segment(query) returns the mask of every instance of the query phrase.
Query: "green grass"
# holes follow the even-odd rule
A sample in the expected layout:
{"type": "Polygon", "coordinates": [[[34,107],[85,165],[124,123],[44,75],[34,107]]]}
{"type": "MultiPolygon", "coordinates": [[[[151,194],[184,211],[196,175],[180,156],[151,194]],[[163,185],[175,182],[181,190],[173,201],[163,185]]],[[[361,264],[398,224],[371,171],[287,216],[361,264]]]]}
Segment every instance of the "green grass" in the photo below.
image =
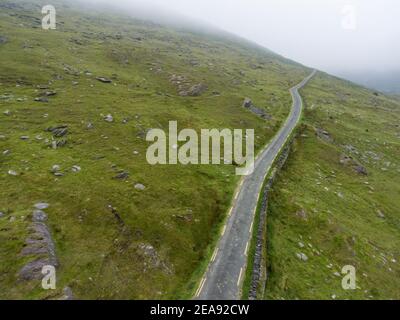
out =
{"type": "Polygon", "coordinates": [[[66,286],[70,286],[78,299],[115,299],[188,298],[193,293],[216,238],[218,228],[224,219],[238,181],[233,166],[149,166],[145,158],[148,145],[141,136],[148,128],[168,128],[168,121],[177,120],[179,128],[250,128],[255,129],[257,150],[264,146],[275,133],[288,114],[292,102],[287,90],[309,73],[307,69],[237,40],[175,29],[134,19],[122,14],[81,11],[73,4],[66,5],[59,1],[52,1],[57,10],[58,28],[52,32],[37,28],[30,17],[40,18],[41,1],[18,2],[17,7],[12,9],[3,6],[11,1],[0,1],[0,34],[9,40],[0,46],[0,96],[10,96],[0,100],[0,134],[7,138],[0,140],[0,211],[7,213],[0,221],[0,277],[0,299],[42,299],[54,297],[66,286]],[[17,273],[28,260],[19,255],[26,239],[32,206],[39,201],[49,202],[49,226],[56,244],[60,266],[57,271],[57,292],[48,292],[40,289],[40,282],[18,282],[17,273]],[[210,88],[201,97],[179,97],[177,88],[169,81],[172,74],[184,75],[191,84],[204,83],[210,88]],[[59,124],[69,125],[68,145],[53,151],[44,141],[52,136],[44,129],[59,124]],[[250,97],[254,103],[272,115],[273,120],[265,122],[241,107],[244,97],[250,97]],[[37,85],[47,85],[58,94],[49,98],[49,103],[33,102],[42,91],[37,85]],[[139,250],[141,244],[151,244],[157,252],[158,265],[139,250]],[[126,182],[115,180],[116,170],[129,170],[130,176],[126,182]],[[109,203],[116,207],[125,225],[121,227],[108,208],[109,203]],[[57,179],[50,171],[54,164],[60,165],[65,176],[57,179]],[[113,84],[103,84],[96,80],[97,76],[113,78],[113,84]],[[143,183],[147,190],[140,192],[134,189],[134,183],[143,183]],[[83,170],[77,174],[70,171],[72,165],[79,165],[83,170]],[[114,115],[114,123],[105,122],[102,115],[114,115]],[[20,174],[15,178],[7,174],[8,170],[15,170],[20,174]],[[179,215],[191,215],[189,220],[178,219],[179,215]],[[87,130],[87,122],[93,123],[95,129],[87,130]],[[29,141],[19,140],[22,135],[29,135],[29,141]],[[191,66],[190,60],[198,60],[198,66],[191,66]],[[12,113],[8,117],[2,113],[7,109],[12,113]],[[253,69],[252,64],[260,65],[262,69],[253,69]],[[11,150],[10,155],[4,155],[3,150],[11,150]],[[35,139],[39,134],[44,140],[35,139]],[[122,119],[130,120],[124,125],[122,119]]]}
{"type": "Polygon", "coordinates": [[[400,218],[398,209],[400,198],[399,127],[400,103],[381,95],[376,97],[373,92],[320,73],[303,91],[307,107],[303,120],[304,130],[296,141],[295,148],[284,170],[280,175],[272,194],[268,215],[268,265],[269,277],[265,295],[265,299],[399,299],[400,218]],[[342,276],[336,276],[346,264],[355,266],[357,273],[357,290],[344,291],[341,286],[342,276]],[[359,175],[352,168],[339,164],[342,153],[350,155],[368,169],[368,176],[359,175]],[[316,137],[314,128],[323,128],[331,134],[333,142],[323,141],[316,137]],[[309,259],[306,263],[296,257],[296,253],[305,253],[309,259]],[[297,213],[303,210],[306,214],[306,219],[297,213]],[[347,148],[350,144],[355,148],[351,153],[347,148]],[[384,213],[385,218],[379,217],[378,210],[384,213]],[[305,248],[300,248],[299,242],[304,244],[305,248]],[[374,153],[380,158],[374,159],[374,153]]]}

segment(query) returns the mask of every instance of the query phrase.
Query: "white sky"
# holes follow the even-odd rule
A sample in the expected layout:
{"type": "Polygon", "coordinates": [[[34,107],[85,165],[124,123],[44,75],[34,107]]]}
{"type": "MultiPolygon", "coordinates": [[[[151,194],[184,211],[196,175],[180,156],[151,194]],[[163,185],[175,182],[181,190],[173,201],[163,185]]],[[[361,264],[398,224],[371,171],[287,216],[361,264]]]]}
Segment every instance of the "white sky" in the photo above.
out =
{"type": "Polygon", "coordinates": [[[111,0],[85,0],[130,5],[140,3],[150,7],[170,10],[194,19],[203,21],[258,43],[280,54],[309,66],[318,68],[332,73],[365,71],[386,72],[390,70],[400,71],[400,0],[394,0],[111,0]]]}

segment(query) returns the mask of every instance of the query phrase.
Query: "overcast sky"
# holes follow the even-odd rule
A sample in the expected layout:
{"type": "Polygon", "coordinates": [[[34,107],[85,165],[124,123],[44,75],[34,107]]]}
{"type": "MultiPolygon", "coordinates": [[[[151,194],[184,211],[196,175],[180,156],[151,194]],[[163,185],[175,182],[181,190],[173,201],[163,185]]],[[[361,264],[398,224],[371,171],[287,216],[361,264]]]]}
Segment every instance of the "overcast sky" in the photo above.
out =
{"type": "Polygon", "coordinates": [[[375,72],[400,71],[400,2],[396,0],[111,0],[85,0],[111,3],[126,4],[141,3],[152,6],[156,10],[170,10],[194,19],[208,23],[256,42],[280,54],[309,66],[318,68],[335,74],[346,72],[371,71],[375,72]]]}

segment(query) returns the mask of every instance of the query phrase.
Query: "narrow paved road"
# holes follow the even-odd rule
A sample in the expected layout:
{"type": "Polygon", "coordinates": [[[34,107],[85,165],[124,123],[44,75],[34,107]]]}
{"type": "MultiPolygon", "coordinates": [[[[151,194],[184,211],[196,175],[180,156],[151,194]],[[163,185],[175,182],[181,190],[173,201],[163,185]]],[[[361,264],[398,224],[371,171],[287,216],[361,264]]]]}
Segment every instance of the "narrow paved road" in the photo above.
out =
{"type": "Polygon", "coordinates": [[[291,112],[285,124],[265,149],[261,152],[256,161],[253,174],[245,177],[236,195],[234,203],[226,223],[222,231],[221,237],[213,255],[208,269],[201,282],[196,294],[196,299],[205,300],[240,300],[242,282],[247,262],[247,255],[251,238],[254,218],[259,196],[266,176],[269,172],[270,168],[281,149],[285,145],[286,141],[300,120],[303,105],[301,97],[298,90],[305,86],[311,78],[316,74],[315,69],[312,74],[290,90],[293,100],[293,104],[291,112]]]}

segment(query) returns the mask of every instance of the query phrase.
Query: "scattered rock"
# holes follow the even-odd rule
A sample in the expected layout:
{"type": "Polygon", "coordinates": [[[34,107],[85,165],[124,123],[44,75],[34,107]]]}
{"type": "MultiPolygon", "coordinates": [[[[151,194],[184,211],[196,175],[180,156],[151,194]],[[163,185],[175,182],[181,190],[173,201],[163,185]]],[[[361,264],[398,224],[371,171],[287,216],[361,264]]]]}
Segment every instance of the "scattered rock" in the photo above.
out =
{"type": "Polygon", "coordinates": [[[34,99],[35,102],[39,102],[48,103],[49,101],[47,98],[43,97],[38,97],[34,99]]]}
{"type": "Polygon", "coordinates": [[[135,155],[139,155],[139,152],[135,150],[136,151],[133,151],[134,156],[135,155]]]}
{"type": "Polygon", "coordinates": [[[30,137],[28,136],[21,136],[20,139],[23,140],[29,140],[30,137]]]}
{"type": "Polygon", "coordinates": [[[33,221],[36,222],[42,222],[46,221],[48,217],[47,218],[47,214],[44,211],[40,210],[34,210],[33,213],[33,221]]]}
{"type": "Polygon", "coordinates": [[[60,171],[61,169],[62,168],[58,165],[53,165],[52,168],[51,172],[54,173],[56,173],[60,171]]]}
{"type": "Polygon", "coordinates": [[[112,80],[104,77],[98,77],[95,79],[103,83],[112,83],[112,80]]]}
{"type": "Polygon", "coordinates": [[[108,205],[108,209],[109,208],[116,219],[121,226],[125,226],[125,222],[123,220],[121,216],[118,212],[116,208],[115,209],[112,205],[108,205]]]}
{"type": "Polygon", "coordinates": [[[7,110],[3,112],[4,115],[9,116],[11,115],[11,111],[9,110],[7,110]]]}
{"type": "Polygon", "coordinates": [[[125,180],[129,178],[129,173],[124,171],[119,173],[113,178],[116,179],[121,180],[125,180]]]}
{"type": "Polygon", "coordinates": [[[77,173],[81,171],[81,167],[77,165],[74,165],[71,170],[75,173],[77,173]]]}
{"type": "Polygon", "coordinates": [[[54,96],[58,93],[55,91],[45,91],[43,95],[48,97],[53,96],[54,96]]]}
{"type": "Polygon", "coordinates": [[[47,129],[47,131],[52,133],[54,137],[63,137],[68,134],[68,126],[64,125],[62,125],[55,127],[51,127],[47,129]]]}
{"type": "Polygon", "coordinates": [[[139,184],[135,184],[135,186],[134,186],[136,190],[142,191],[145,190],[146,187],[142,184],[138,183],[139,184]]]}
{"type": "Polygon", "coordinates": [[[2,212],[0,212],[0,218],[4,217],[6,215],[2,212]]]}
{"type": "Polygon", "coordinates": [[[110,123],[114,121],[114,119],[112,115],[110,114],[108,114],[108,115],[104,117],[104,119],[105,121],[110,123]]]}
{"type": "Polygon", "coordinates": [[[5,150],[5,152],[4,150],[2,154],[5,156],[10,154],[12,152],[9,150],[5,150]]]}
{"type": "Polygon", "coordinates": [[[3,44],[7,43],[8,39],[6,37],[2,36],[0,36],[0,45],[3,44]]]}
{"type": "Polygon", "coordinates": [[[296,256],[298,259],[305,262],[308,261],[308,257],[303,253],[297,253],[296,256]]]}
{"type": "Polygon", "coordinates": [[[37,203],[33,206],[37,209],[40,210],[44,210],[48,208],[49,206],[49,204],[47,203],[42,202],[44,203],[37,203]]]}
{"type": "Polygon", "coordinates": [[[154,269],[159,269],[163,270],[166,274],[171,274],[173,273],[172,269],[159,255],[157,251],[152,245],[144,243],[142,243],[138,245],[138,254],[143,257],[142,258],[143,263],[145,268],[144,271],[146,272],[149,268],[150,270],[154,269]]]}
{"type": "Polygon", "coordinates": [[[17,172],[13,170],[9,170],[8,173],[8,174],[12,176],[16,176],[19,174],[17,172]]]}
{"type": "Polygon", "coordinates": [[[207,90],[207,86],[204,84],[198,84],[191,87],[188,92],[188,95],[194,97],[200,96],[202,94],[207,90]]]}
{"type": "Polygon", "coordinates": [[[380,210],[378,210],[377,213],[378,217],[382,219],[385,219],[385,214],[380,210]]]}
{"type": "Polygon", "coordinates": [[[67,140],[63,139],[59,140],[55,140],[51,141],[51,147],[54,149],[60,148],[66,145],[67,144],[67,140]]]}
{"type": "Polygon", "coordinates": [[[367,175],[368,175],[368,172],[366,168],[360,165],[358,165],[354,167],[354,169],[358,174],[367,175]]]}
{"type": "Polygon", "coordinates": [[[94,127],[93,123],[89,122],[86,127],[88,129],[93,129],[94,127]]]}

